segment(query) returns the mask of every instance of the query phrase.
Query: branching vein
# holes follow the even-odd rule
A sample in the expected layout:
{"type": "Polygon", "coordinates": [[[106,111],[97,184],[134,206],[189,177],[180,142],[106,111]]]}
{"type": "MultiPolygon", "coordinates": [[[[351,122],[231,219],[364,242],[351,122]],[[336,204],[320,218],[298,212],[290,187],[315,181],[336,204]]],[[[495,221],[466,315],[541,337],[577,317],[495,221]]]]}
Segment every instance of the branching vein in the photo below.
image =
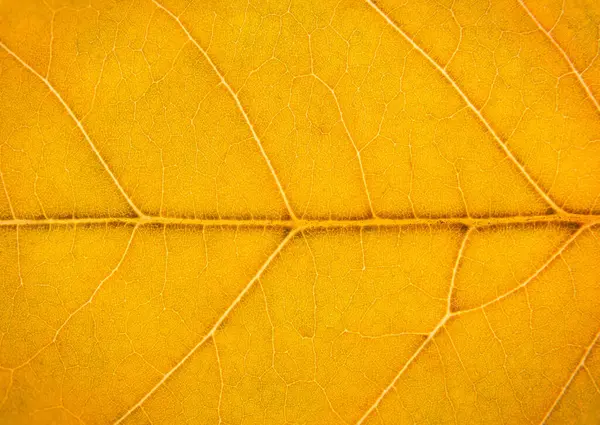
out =
{"type": "Polygon", "coordinates": [[[48,79],[40,74],[10,49],[0,40],[0,46],[30,72],[39,78],[56,97],[63,106],[69,115],[76,124],[99,161],[131,208],[139,218],[140,217],[144,216],[140,209],[136,206],[124,189],[106,162],[89,136],[82,123],[77,117],[72,110],[64,100],[60,94],[53,86],[48,79]]]}
{"type": "Polygon", "coordinates": [[[367,3],[417,51],[450,83],[466,104],[472,111],[493,137],[506,156],[517,167],[520,172],[534,189],[546,202],[554,211],[564,213],[563,209],[555,203],[553,199],[543,190],[528,172],[523,165],[508,148],[505,142],[499,136],[478,108],[474,105],[466,94],[442,66],[438,63],[405,32],[399,27],[397,23],[393,20],[371,0],[365,0],[367,3]]]}
{"type": "Polygon", "coordinates": [[[583,355],[565,384],[562,388],[558,395],[540,423],[542,425],[546,423],[560,401],[564,396],[567,390],[570,386],[578,372],[585,367],[585,363],[590,354],[600,339],[600,330],[594,338],[591,343],[586,349],[583,354],[583,355]]]}
{"type": "Polygon", "coordinates": [[[519,0],[519,3],[531,18],[540,30],[560,53],[568,64],[571,70],[576,77],[588,96],[599,112],[600,112],[600,104],[583,78],[582,73],[577,68],[565,51],[552,35],[550,31],[546,30],[528,7],[523,0],[519,0]]]}
{"type": "Polygon", "coordinates": [[[292,219],[296,218],[295,214],[285,193],[283,187],[275,170],[261,142],[249,117],[235,92],[225,79],[223,75],[212,60],[204,48],[200,45],[183,24],[177,15],[173,13],[156,0],[152,0],[155,5],[166,13],[175,20],[185,34],[189,39],[199,50],[219,78],[222,84],[231,95],[249,128],[268,167],[276,183],[289,215],[292,219]]]}
{"type": "Polygon", "coordinates": [[[271,263],[279,254],[291,239],[297,234],[300,229],[295,229],[288,234],[267,259],[260,268],[234,300],[214,324],[207,334],[170,370],[164,374],[162,378],[141,399],[119,418],[115,421],[113,425],[117,425],[121,423],[132,413],[139,407],[160,387],[168,380],[170,376],[186,363],[189,358],[207,341],[210,340],[222,324],[235,308],[244,298],[271,263]]]}
{"type": "Polygon", "coordinates": [[[472,229],[467,229],[464,234],[457,254],[448,292],[448,306],[445,314],[434,329],[429,334],[402,368],[383,391],[375,401],[358,421],[356,425],[361,425],[370,416],[372,412],[376,410],[381,402],[386,396],[396,385],[399,379],[410,366],[416,360],[419,355],[429,344],[431,342],[452,316],[450,305],[452,294],[455,284],[456,275],[463,257],[464,250],[472,229]]]}
{"type": "MultiPolygon", "coordinates": [[[[368,417],[375,411],[386,396],[396,385],[400,378],[404,373],[441,330],[448,323],[451,318],[476,310],[480,310],[509,296],[515,292],[525,287],[537,277],[572,244],[585,230],[589,229],[589,225],[581,227],[563,244],[558,249],[546,262],[521,284],[512,290],[487,303],[475,308],[467,310],[455,311],[448,310],[437,325],[423,342],[390,383],[370,407],[358,421],[357,425],[363,424],[368,417]]],[[[455,264],[449,294],[450,298],[456,275],[466,244],[469,233],[468,231],[464,236],[455,264]]],[[[559,395],[554,404],[555,405],[562,396],[576,373],[582,366],[589,353],[600,336],[600,332],[585,353],[577,368],[559,395]]],[[[549,411],[542,423],[543,424],[550,413],[549,411]]],[[[554,406],[549,410],[552,411],[554,406]]]]}

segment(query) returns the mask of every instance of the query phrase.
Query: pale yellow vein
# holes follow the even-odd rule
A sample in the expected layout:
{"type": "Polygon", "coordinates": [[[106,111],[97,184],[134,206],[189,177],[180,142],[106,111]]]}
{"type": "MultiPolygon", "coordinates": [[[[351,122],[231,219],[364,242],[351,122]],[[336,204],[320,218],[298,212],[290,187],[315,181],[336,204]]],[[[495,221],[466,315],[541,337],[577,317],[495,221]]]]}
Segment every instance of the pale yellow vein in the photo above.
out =
{"type": "MultiPolygon", "coordinates": [[[[478,307],[472,309],[452,312],[448,311],[428,336],[417,349],[386,388],[358,421],[357,425],[363,424],[370,415],[375,411],[386,396],[396,385],[400,378],[439,332],[448,322],[453,317],[477,310],[482,310],[486,307],[507,297],[519,290],[525,287],[537,277],[559,256],[574,242],[580,234],[591,226],[587,225],[580,228],[563,244],[558,249],[554,255],[519,286],[497,298],[478,307]]],[[[453,275],[453,281],[459,266],[459,262],[462,256],[467,238],[463,239],[455,265],[453,275]]],[[[578,368],[580,368],[582,363],[588,355],[591,348],[589,348],[578,368]]],[[[572,379],[572,377],[567,384],[568,385],[572,379]]],[[[597,335],[594,342],[598,339],[597,335]]]]}
{"type": "Polygon", "coordinates": [[[229,306],[214,324],[208,332],[176,365],[163,375],[161,379],[133,406],[119,418],[115,421],[113,425],[117,425],[121,423],[138,408],[142,406],[144,402],[174,374],[177,370],[183,366],[198,349],[204,345],[206,341],[212,338],[215,333],[235,308],[244,298],[271,263],[279,254],[287,244],[296,234],[301,229],[293,229],[288,234],[276,248],[229,306]]]}
{"type": "Polygon", "coordinates": [[[548,420],[558,404],[563,397],[573,381],[575,377],[581,368],[584,367],[586,361],[595,345],[600,339],[600,330],[594,338],[589,346],[585,350],[580,360],[571,374],[565,385],[562,388],[558,395],[540,423],[540,425],[545,424],[548,420]]]}
{"type": "Polygon", "coordinates": [[[135,224],[152,224],[220,226],[251,227],[322,228],[357,228],[365,226],[411,226],[426,225],[431,226],[460,224],[472,227],[499,225],[537,223],[572,223],[584,225],[592,225],[600,223],[600,215],[576,214],[546,214],[548,215],[475,217],[455,216],[426,218],[402,217],[394,218],[340,219],[231,219],[211,219],[176,217],[146,216],[134,218],[122,217],[55,218],[25,219],[0,219],[0,227],[23,226],[82,225],[135,224]]]}
{"type": "Polygon", "coordinates": [[[63,322],[56,330],[52,339],[38,350],[27,360],[21,364],[12,368],[16,370],[23,367],[34,359],[48,347],[56,342],[61,332],[74,316],[78,314],[82,309],[91,304],[98,293],[105,283],[107,281],[118,271],[126,258],[132,244],[135,235],[139,225],[134,225],[126,246],[122,255],[118,262],[105,278],[100,281],[100,282],[88,299],[77,308],[71,312],[63,322]]]}
{"type": "MultiPolygon", "coordinates": [[[[358,421],[356,424],[359,425],[363,424],[368,417],[377,409],[379,405],[386,396],[396,385],[400,378],[404,373],[414,362],[419,355],[429,344],[452,316],[450,309],[450,301],[448,301],[448,306],[445,314],[434,329],[430,333],[396,375],[381,393],[374,402],[358,421]]],[[[454,286],[454,282],[462,259],[467,240],[470,234],[471,229],[466,229],[463,235],[461,243],[457,253],[448,292],[448,299],[450,300],[454,286]]]]}
{"type": "Polygon", "coordinates": [[[582,73],[577,69],[575,65],[562,47],[551,34],[551,31],[547,31],[533,13],[527,6],[523,0],[518,0],[521,6],[536,25],[540,31],[544,34],[556,49],[557,49],[568,64],[571,70],[576,77],[588,96],[599,112],[600,112],[600,105],[587,84],[583,78],[582,73]]]}
{"type": "Polygon", "coordinates": [[[39,78],[56,97],[63,106],[71,118],[76,124],[91,148],[98,160],[106,171],[131,208],[139,218],[144,216],[140,209],[135,205],[118,180],[106,162],[89,136],[82,123],[78,118],[59,93],[49,81],[49,80],[40,74],[1,41],[0,42],[0,46],[10,55],[15,59],[30,72],[39,78]]]}
{"type": "Polygon", "coordinates": [[[517,167],[520,172],[534,189],[555,212],[566,213],[563,209],[555,203],[553,199],[544,191],[527,171],[522,164],[508,148],[505,142],[499,136],[481,112],[472,102],[466,94],[442,66],[439,64],[404,31],[381,9],[371,0],[364,0],[418,52],[449,82],[466,104],[472,111],[493,137],[508,159],[517,167]]]}
{"type": "Polygon", "coordinates": [[[264,159],[275,181],[287,209],[288,213],[293,220],[296,216],[293,210],[277,174],[270,160],[256,131],[238,97],[235,92],[225,79],[224,76],[212,60],[204,48],[200,45],[183,24],[177,15],[173,13],[164,6],[155,0],[152,0],[155,5],[169,15],[173,19],[174,19],[188,38],[199,50],[220,80],[221,83],[231,95],[250,130],[264,159]]]}

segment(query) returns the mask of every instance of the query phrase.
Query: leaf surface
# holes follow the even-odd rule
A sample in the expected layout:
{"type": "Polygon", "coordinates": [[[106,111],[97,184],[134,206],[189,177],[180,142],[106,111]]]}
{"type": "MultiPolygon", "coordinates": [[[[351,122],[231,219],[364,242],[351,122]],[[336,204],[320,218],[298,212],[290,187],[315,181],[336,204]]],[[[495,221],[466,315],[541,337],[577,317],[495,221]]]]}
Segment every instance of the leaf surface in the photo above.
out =
{"type": "Polygon", "coordinates": [[[229,1],[6,0],[0,3],[0,424],[542,424],[596,424],[600,417],[600,69],[598,58],[600,9],[594,1],[495,0],[491,2],[409,0],[229,1]]]}

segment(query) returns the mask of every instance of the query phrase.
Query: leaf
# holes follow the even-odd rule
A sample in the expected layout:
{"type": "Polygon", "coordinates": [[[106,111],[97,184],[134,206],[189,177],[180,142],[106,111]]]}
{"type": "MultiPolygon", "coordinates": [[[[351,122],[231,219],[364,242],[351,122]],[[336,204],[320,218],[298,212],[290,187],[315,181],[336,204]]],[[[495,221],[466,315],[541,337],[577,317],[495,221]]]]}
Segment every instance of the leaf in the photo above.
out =
{"type": "Polygon", "coordinates": [[[191,1],[5,0],[0,7],[0,424],[443,424],[596,424],[600,419],[600,65],[598,58],[600,7],[592,0],[397,1],[391,0],[191,1]]]}

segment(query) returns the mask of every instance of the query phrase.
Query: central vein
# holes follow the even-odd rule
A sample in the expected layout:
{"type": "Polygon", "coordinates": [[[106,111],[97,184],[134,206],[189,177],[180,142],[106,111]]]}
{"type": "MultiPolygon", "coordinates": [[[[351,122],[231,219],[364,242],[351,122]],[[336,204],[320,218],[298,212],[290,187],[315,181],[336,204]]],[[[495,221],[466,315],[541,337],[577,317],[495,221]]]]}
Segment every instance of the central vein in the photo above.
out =
{"type": "Polygon", "coordinates": [[[0,226],[84,225],[118,224],[157,225],[186,225],[219,226],[272,227],[300,228],[355,227],[375,226],[460,225],[471,227],[508,224],[518,224],[552,222],[571,223],[581,225],[594,225],[600,223],[600,215],[568,214],[551,214],[549,215],[517,216],[493,217],[447,217],[425,218],[410,217],[404,218],[329,219],[285,219],[221,218],[191,218],[151,216],[131,217],[68,218],[18,219],[0,220],[0,226]]]}

